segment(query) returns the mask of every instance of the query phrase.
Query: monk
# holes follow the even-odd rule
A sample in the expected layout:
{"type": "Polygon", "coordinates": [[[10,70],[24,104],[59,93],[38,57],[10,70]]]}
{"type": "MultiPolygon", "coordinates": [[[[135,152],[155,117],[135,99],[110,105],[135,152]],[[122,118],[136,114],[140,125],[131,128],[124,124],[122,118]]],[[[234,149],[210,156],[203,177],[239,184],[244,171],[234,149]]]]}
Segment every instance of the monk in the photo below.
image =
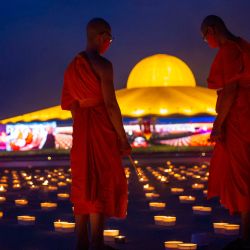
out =
{"type": "Polygon", "coordinates": [[[121,161],[121,155],[130,154],[131,148],[128,142],[123,126],[121,113],[116,99],[113,81],[113,72],[112,63],[101,55],[109,48],[112,41],[111,27],[104,19],[98,18],[90,20],[87,26],[87,45],[85,51],[78,53],[65,70],[64,83],[62,92],[61,105],[62,109],[71,111],[73,120],[73,143],[70,155],[70,164],[72,176],[71,199],[74,206],[74,212],[76,225],[77,243],[76,250],[86,250],[90,247],[94,250],[115,249],[111,247],[104,245],[103,238],[103,234],[105,218],[110,217],[125,218],[127,209],[127,181],[121,161]],[[90,228],[91,234],[91,240],[89,243],[88,227],[90,228]]]}
{"type": "Polygon", "coordinates": [[[221,18],[217,16],[211,15],[205,18],[201,26],[201,31],[204,39],[211,48],[218,48],[217,54],[212,65],[208,79],[208,88],[216,89],[218,96],[216,106],[217,117],[214,122],[210,140],[216,142],[209,170],[208,198],[216,196],[220,197],[221,204],[230,210],[230,214],[239,213],[241,217],[242,238],[234,241],[223,249],[250,249],[250,44],[242,38],[236,36],[230,32],[221,18]]]}

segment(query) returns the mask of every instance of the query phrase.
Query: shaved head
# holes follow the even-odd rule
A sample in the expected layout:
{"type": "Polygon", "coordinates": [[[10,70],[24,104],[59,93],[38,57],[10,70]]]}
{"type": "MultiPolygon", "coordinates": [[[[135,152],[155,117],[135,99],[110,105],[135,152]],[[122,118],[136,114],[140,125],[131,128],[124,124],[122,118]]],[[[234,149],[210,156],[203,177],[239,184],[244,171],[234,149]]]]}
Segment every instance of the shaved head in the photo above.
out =
{"type": "Polygon", "coordinates": [[[101,18],[94,18],[89,21],[86,28],[87,34],[87,36],[88,40],[92,40],[95,36],[104,32],[110,32],[111,30],[111,28],[108,22],[101,18]]]}
{"type": "Polygon", "coordinates": [[[218,31],[223,32],[228,32],[228,30],[223,20],[219,17],[215,15],[210,15],[206,17],[203,21],[201,25],[201,31],[203,32],[209,27],[215,27],[218,31]]]}

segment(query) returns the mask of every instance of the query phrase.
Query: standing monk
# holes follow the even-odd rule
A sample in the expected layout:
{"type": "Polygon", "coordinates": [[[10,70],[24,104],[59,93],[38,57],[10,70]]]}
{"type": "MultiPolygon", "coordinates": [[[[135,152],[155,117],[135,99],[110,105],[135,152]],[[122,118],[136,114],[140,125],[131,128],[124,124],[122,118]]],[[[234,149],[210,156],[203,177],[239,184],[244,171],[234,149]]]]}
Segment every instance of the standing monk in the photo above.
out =
{"type": "Polygon", "coordinates": [[[214,123],[210,139],[216,143],[211,161],[208,191],[208,197],[219,196],[222,204],[229,209],[230,213],[240,213],[242,221],[242,238],[232,242],[223,249],[250,249],[250,44],[245,40],[232,34],[227,28],[222,19],[216,16],[212,15],[205,18],[201,26],[201,31],[203,35],[203,39],[213,48],[219,48],[218,52],[212,65],[208,79],[208,87],[217,90],[218,95],[216,107],[217,116],[214,123]]]}
{"type": "Polygon", "coordinates": [[[113,71],[111,62],[101,56],[109,47],[112,41],[111,28],[109,24],[104,20],[100,18],[95,18],[90,21],[87,26],[87,45],[86,50],[78,54],[72,61],[67,68],[65,72],[61,103],[62,109],[71,111],[73,120],[73,143],[70,155],[70,161],[72,177],[71,200],[74,206],[74,212],[76,224],[77,244],[76,250],[85,250],[89,249],[88,225],[90,225],[91,235],[91,249],[95,250],[108,249],[114,249],[108,246],[104,246],[103,239],[104,221],[106,217],[110,217],[125,218],[127,209],[127,183],[124,171],[121,161],[121,155],[129,154],[131,149],[129,144],[123,127],[121,113],[115,95],[113,80],[113,71]]]}

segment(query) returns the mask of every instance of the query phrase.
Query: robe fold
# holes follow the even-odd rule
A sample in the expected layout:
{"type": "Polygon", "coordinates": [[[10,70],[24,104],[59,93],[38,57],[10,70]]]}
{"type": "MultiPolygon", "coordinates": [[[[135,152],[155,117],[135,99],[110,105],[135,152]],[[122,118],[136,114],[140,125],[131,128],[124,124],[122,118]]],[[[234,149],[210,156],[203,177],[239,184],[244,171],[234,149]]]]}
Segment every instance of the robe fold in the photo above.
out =
{"type": "Polygon", "coordinates": [[[122,166],[118,142],[117,135],[108,115],[103,99],[100,80],[93,69],[89,60],[86,54],[82,53],[76,56],[66,69],[64,77],[64,81],[61,100],[61,107],[65,110],[71,110],[74,104],[77,103],[73,122],[73,141],[70,153],[70,164],[72,177],[71,194],[71,200],[74,206],[74,215],[80,214],[101,213],[108,217],[113,217],[122,218],[126,217],[127,205],[127,182],[124,170],[122,166]]]}
{"type": "MultiPolygon", "coordinates": [[[[250,211],[250,44],[241,38],[237,41],[228,41],[220,48],[211,67],[210,74],[208,78],[208,87],[214,89],[222,89],[225,85],[237,82],[237,93],[233,104],[224,123],[225,133],[225,140],[222,142],[217,142],[214,149],[209,170],[208,193],[208,198],[219,196],[222,205],[229,209],[230,213],[243,212],[250,211]]],[[[218,98],[220,98],[220,93],[218,90],[218,98]]]]}

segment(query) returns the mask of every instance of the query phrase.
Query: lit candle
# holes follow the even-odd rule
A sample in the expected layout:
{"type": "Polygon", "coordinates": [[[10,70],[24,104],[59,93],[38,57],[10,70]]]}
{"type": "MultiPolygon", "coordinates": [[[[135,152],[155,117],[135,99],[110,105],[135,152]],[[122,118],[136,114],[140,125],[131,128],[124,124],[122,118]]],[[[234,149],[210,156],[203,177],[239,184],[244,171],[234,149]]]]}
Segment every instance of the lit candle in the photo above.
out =
{"type": "Polygon", "coordinates": [[[166,241],[165,243],[164,241],[165,249],[167,250],[178,249],[178,244],[184,243],[181,241],[166,241]]]}
{"type": "Polygon", "coordinates": [[[184,189],[182,188],[171,188],[171,193],[174,194],[179,194],[184,192],[184,189]]]}
{"type": "Polygon", "coordinates": [[[238,235],[239,233],[240,225],[236,224],[225,224],[224,227],[224,233],[227,235],[238,235]]]}
{"type": "Polygon", "coordinates": [[[183,250],[196,250],[197,248],[197,244],[191,243],[182,243],[178,244],[178,249],[183,250]]]}
{"type": "Polygon", "coordinates": [[[15,200],[15,205],[18,206],[26,206],[28,203],[29,202],[25,199],[19,199],[15,200]]]}
{"type": "Polygon", "coordinates": [[[3,216],[3,213],[4,212],[0,211],[0,220],[3,216]]]}
{"type": "Polygon", "coordinates": [[[69,194],[67,193],[58,193],[57,195],[58,199],[64,200],[69,198],[69,194]]]}
{"type": "Polygon", "coordinates": [[[21,189],[21,185],[19,184],[14,184],[13,187],[13,189],[21,189]]]}
{"type": "Polygon", "coordinates": [[[150,184],[147,184],[143,186],[144,190],[147,191],[153,191],[155,188],[154,187],[149,185],[150,184]]]}
{"type": "Polygon", "coordinates": [[[174,226],[176,222],[176,217],[174,216],[166,216],[156,215],[158,216],[154,216],[155,223],[156,225],[169,226],[174,226]]]}
{"type": "Polygon", "coordinates": [[[179,196],[180,203],[188,203],[188,204],[192,203],[197,199],[195,197],[191,196],[179,196]]]}
{"type": "Polygon", "coordinates": [[[194,214],[199,215],[207,215],[211,214],[212,209],[211,207],[199,206],[193,206],[192,209],[194,214]]]}
{"type": "Polygon", "coordinates": [[[28,216],[24,215],[26,216],[17,216],[18,222],[18,224],[23,225],[33,225],[35,224],[35,220],[36,220],[35,216],[28,216]]]}
{"type": "Polygon", "coordinates": [[[42,202],[44,203],[40,203],[40,205],[43,211],[44,210],[49,210],[53,209],[57,207],[57,203],[47,202],[42,202]]]}
{"type": "Polygon", "coordinates": [[[225,230],[225,225],[229,224],[227,223],[219,222],[221,223],[213,223],[214,232],[217,234],[223,234],[225,230]]]}
{"type": "Polygon", "coordinates": [[[54,227],[55,231],[60,232],[74,232],[75,227],[75,223],[64,221],[62,221],[58,220],[60,221],[55,221],[54,223],[54,227]]]}
{"type": "Polygon", "coordinates": [[[208,191],[207,190],[203,190],[204,197],[205,196],[207,196],[208,191]]]}
{"type": "Polygon", "coordinates": [[[126,237],[121,235],[117,236],[114,237],[116,243],[125,243],[126,239],[126,237]]]}
{"type": "Polygon", "coordinates": [[[105,242],[106,241],[114,241],[114,238],[119,235],[119,230],[114,230],[108,229],[110,230],[104,230],[103,234],[105,242]]]}
{"type": "Polygon", "coordinates": [[[7,201],[6,200],[6,198],[2,196],[0,196],[0,203],[7,201]]]}
{"type": "Polygon", "coordinates": [[[199,190],[204,188],[204,184],[202,184],[196,183],[192,185],[192,189],[199,190]]]}
{"type": "Polygon", "coordinates": [[[60,187],[68,186],[67,185],[67,183],[63,182],[59,182],[58,185],[60,187]]]}
{"type": "Polygon", "coordinates": [[[155,198],[158,198],[160,195],[156,193],[145,193],[146,198],[149,200],[151,200],[155,198]]]}
{"type": "Polygon", "coordinates": [[[6,192],[6,190],[3,185],[0,185],[0,191],[1,193],[6,192]]]}
{"type": "Polygon", "coordinates": [[[51,191],[57,191],[58,189],[58,187],[54,186],[48,186],[48,190],[51,191]]]}
{"type": "Polygon", "coordinates": [[[149,205],[151,210],[161,210],[165,209],[166,205],[166,203],[160,202],[150,202],[149,205]]]}

